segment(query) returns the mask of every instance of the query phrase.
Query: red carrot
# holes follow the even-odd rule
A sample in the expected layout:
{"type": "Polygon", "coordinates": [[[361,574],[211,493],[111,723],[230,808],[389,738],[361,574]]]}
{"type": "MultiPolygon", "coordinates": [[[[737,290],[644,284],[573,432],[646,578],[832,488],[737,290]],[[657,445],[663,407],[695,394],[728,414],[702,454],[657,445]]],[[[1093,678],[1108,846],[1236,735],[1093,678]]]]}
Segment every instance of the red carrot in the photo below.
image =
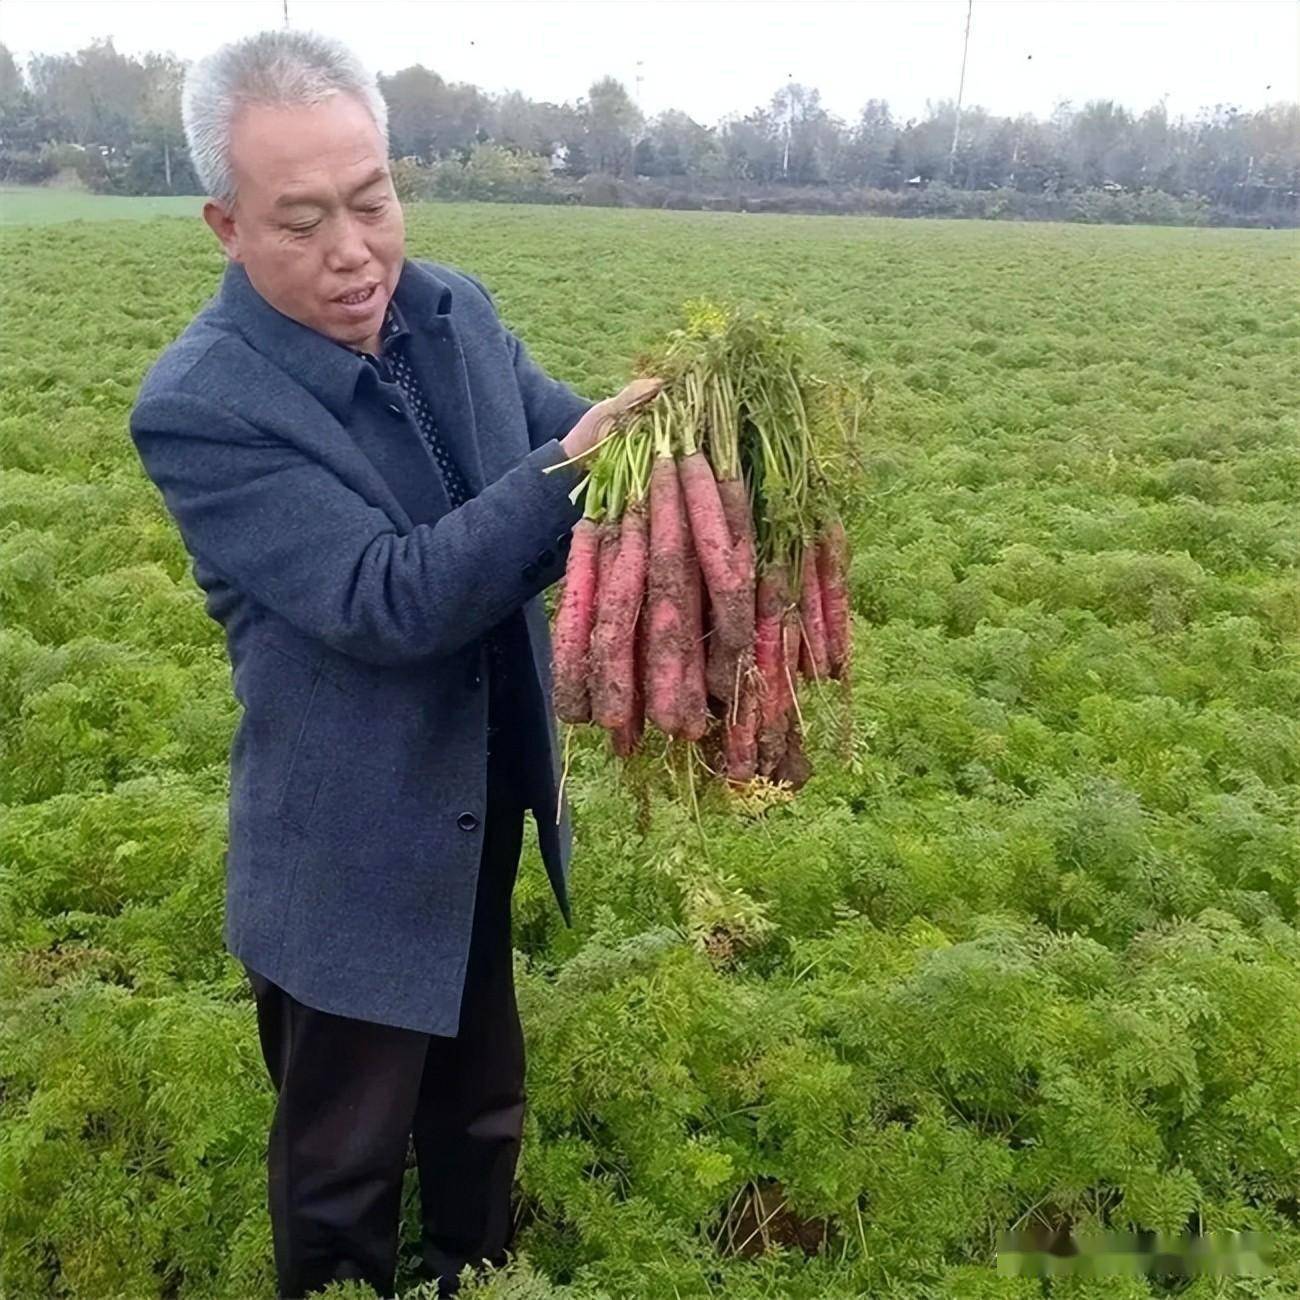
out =
{"type": "Polygon", "coordinates": [[[752,552],[753,532],[752,512],[747,486],[742,478],[717,479],[718,494],[733,546],[746,542],[752,552]]]}
{"type": "Polygon", "coordinates": [[[563,721],[577,723],[590,721],[590,703],[587,684],[588,656],[596,609],[598,569],[601,535],[598,525],[590,518],[582,518],[574,528],[566,570],[564,589],[555,620],[554,641],[554,702],[557,715],[563,721]]]}
{"type": "Polygon", "coordinates": [[[790,697],[786,664],[785,609],[788,599],[788,582],[783,568],[774,565],[757,583],[755,659],[760,681],[759,771],[769,776],[783,753],[790,697]]]}
{"type": "Polygon", "coordinates": [[[785,580],[783,572],[777,568],[772,568],[760,579],[757,586],[755,659],[760,678],[761,716],[765,724],[773,722],[784,711],[780,704],[783,698],[782,674],[784,653],[781,624],[785,598],[785,580]]]}
{"type": "Polygon", "coordinates": [[[644,735],[645,715],[645,697],[642,683],[644,679],[646,657],[647,619],[642,616],[637,619],[636,630],[629,639],[635,642],[633,669],[633,683],[631,711],[625,724],[611,732],[611,743],[615,755],[621,758],[631,757],[639,748],[644,735]]]}
{"type": "Polygon", "coordinates": [[[827,649],[829,677],[840,679],[848,667],[851,650],[851,621],[847,582],[847,538],[842,524],[837,521],[824,530],[817,544],[816,561],[821,592],[827,649]]]}
{"type": "Polygon", "coordinates": [[[650,482],[650,544],[646,657],[648,676],[645,685],[647,717],[666,735],[676,735],[681,728],[683,675],[688,659],[687,552],[689,537],[675,462],[670,454],[657,456],[650,482]]]}
{"type": "Polygon", "coordinates": [[[737,656],[738,652],[723,645],[710,615],[706,632],[706,680],[709,695],[721,705],[729,705],[735,696],[737,656]]]}
{"type": "Polygon", "coordinates": [[[829,673],[829,660],[821,590],[814,548],[810,545],[805,548],[802,562],[799,616],[801,625],[800,668],[805,678],[817,681],[825,680],[829,673]]]}
{"type": "Polygon", "coordinates": [[[739,680],[754,667],[755,657],[753,647],[737,650],[724,646],[714,630],[710,630],[706,638],[706,678],[708,695],[719,703],[721,714],[730,712],[736,699],[739,680]]]}
{"type": "Polygon", "coordinates": [[[708,729],[708,712],[704,639],[702,578],[693,552],[688,552],[685,596],[686,612],[686,639],[681,686],[680,737],[692,742],[700,740],[708,729]]]}
{"type": "Polygon", "coordinates": [[[633,692],[636,680],[634,635],[638,614],[644,599],[647,564],[647,527],[644,505],[637,503],[627,506],[616,535],[608,533],[602,545],[596,620],[592,635],[590,691],[592,720],[612,731],[629,725],[633,710],[633,692]],[[605,552],[612,536],[613,554],[607,571],[605,552]]]}
{"type": "Polygon", "coordinates": [[[794,707],[795,677],[799,660],[799,650],[801,638],[797,605],[789,602],[788,594],[782,612],[783,661],[781,674],[783,693],[781,700],[782,711],[787,713],[794,707]]]}
{"type": "MultiPolygon", "coordinates": [[[[746,577],[746,598],[753,600],[754,546],[752,513],[748,490],[742,478],[718,479],[718,492],[733,547],[733,558],[738,558],[746,577]]],[[[707,667],[706,672],[709,694],[731,711],[736,698],[738,680],[753,664],[752,646],[741,648],[728,645],[717,633],[715,625],[710,627],[707,639],[707,667]]]]}
{"type": "Polygon", "coordinates": [[[778,779],[775,772],[788,755],[790,733],[796,724],[798,715],[794,692],[794,676],[798,662],[800,635],[797,606],[789,602],[787,594],[781,617],[782,660],[780,666],[780,688],[778,719],[771,728],[760,734],[760,774],[778,779]]]}
{"type": "Polygon", "coordinates": [[[758,690],[752,675],[748,673],[740,680],[734,718],[726,720],[726,777],[733,782],[745,782],[753,779],[756,774],[758,757],[757,732],[759,709],[758,690]]]}
{"type": "Polygon", "coordinates": [[[744,563],[744,555],[734,547],[711,466],[702,452],[697,451],[680,458],[679,473],[694,545],[714,609],[717,633],[726,645],[740,650],[752,642],[754,634],[754,612],[748,592],[753,570],[744,563]]]}

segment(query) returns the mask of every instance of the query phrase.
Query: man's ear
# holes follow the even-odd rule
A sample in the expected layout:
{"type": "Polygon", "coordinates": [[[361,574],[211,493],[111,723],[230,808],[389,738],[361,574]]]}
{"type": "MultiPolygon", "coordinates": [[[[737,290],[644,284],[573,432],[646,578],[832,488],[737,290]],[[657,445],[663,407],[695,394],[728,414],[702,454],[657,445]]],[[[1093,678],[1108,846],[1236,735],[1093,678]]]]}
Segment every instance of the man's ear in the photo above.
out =
{"type": "Polygon", "coordinates": [[[203,205],[202,216],[222,245],[229,259],[234,262],[241,261],[236,221],[232,212],[214,200],[209,200],[203,205]]]}

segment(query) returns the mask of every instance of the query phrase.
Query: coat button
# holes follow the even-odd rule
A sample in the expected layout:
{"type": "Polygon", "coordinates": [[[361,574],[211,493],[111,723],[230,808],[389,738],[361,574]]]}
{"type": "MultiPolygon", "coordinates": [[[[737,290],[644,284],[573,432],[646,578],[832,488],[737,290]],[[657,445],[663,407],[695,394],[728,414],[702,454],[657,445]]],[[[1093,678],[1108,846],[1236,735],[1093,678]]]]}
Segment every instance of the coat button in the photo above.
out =
{"type": "Polygon", "coordinates": [[[471,832],[477,829],[479,822],[478,818],[472,813],[468,812],[464,812],[457,818],[457,823],[460,829],[467,832],[471,832]]]}
{"type": "Polygon", "coordinates": [[[562,533],[556,536],[555,545],[557,549],[562,551],[571,544],[572,538],[571,533],[562,533]]]}
{"type": "Polygon", "coordinates": [[[387,406],[388,411],[393,415],[399,418],[405,418],[405,413],[399,405],[390,402],[387,406]]]}
{"type": "Polygon", "coordinates": [[[532,562],[528,562],[523,566],[522,575],[525,580],[530,583],[536,580],[539,575],[539,571],[537,565],[532,562]]]}
{"type": "Polygon", "coordinates": [[[540,552],[537,558],[538,564],[543,567],[547,567],[553,564],[555,560],[555,554],[551,549],[547,548],[540,552]]]}

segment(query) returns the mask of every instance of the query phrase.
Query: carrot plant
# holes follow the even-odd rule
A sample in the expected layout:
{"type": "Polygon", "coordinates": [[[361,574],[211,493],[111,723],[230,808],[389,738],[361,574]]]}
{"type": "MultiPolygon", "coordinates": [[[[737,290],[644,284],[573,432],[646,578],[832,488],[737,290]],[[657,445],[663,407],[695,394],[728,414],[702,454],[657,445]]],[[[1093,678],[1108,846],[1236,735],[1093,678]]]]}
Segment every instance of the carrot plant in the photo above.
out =
{"type": "MultiPolygon", "coordinates": [[[[513,898],[516,987],[528,1044],[528,1111],[519,1171],[515,1261],[466,1300],[954,1298],[1078,1295],[1134,1300],[1182,1294],[1268,1300],[1300,1291],[1296,1200],[1300,1039],[1300,619],[1293,239],[1284,232],[729,217],[713,214],[441,205],[408,209],[410,251],[479,273],[541,364],[595,398],[617,387],[688,293],[748,294],[781,321],[797,301],[853,367],[872,369],[862,409],[818,360],[807,419],[852,554],[819,571],[824,607],[853,608],[853,671],[845,687],[800,689],[804,745],[819,774],[793,802],[772,782],[745,782],[729,800],[644,799],[663,767],[652,721],[636,757],[614,764],[599,728],[572,728],[568,785],[575,826],[572,929],[564,924],[531,844],[513,898]],[[1059,1279],[999,1278],[998,1233],[1079,1229],[1263,1231],[1273,1243],[1272,1277],[1059,1279]]],[[[144,369],[215,288],[223,259],[197,221],[0,230],[0,1206],[0,1290],[12,1297],[273,1298],[264,1152],[275,1097],[262,1064],[246,977],[222,948],[227,752],[239,716],[218,627],[207,616],[182,543],[128,445],[125,417],[144,369]]],[[[415,1300],[420,1216],[415,1170],[407,1172],[398,1293],[415,1300]]],[[[742,461],[751,520],[764,512],[753,461],[742,461]]],[[[733,718],[742,725],[757,698],[744,673],[733,718]]]]}

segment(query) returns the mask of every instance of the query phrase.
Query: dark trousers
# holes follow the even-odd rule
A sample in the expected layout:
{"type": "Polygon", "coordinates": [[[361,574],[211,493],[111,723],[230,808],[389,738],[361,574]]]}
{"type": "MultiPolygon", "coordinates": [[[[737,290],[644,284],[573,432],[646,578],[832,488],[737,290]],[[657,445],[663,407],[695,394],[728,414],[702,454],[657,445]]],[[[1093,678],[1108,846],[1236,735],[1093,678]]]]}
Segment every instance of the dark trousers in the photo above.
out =
{"type": "Polygon", "coordinates": [[[484,1259],[500,1265],[512,1236],[511,1194],[524,1116],[524,1043],[513,986],[510,902],[522,841],[522,801],[500,758],[490,764],[485,836],[459,1030],[452,1038],[360,1021],[310,1009],[250,969],[262,1051],[278,1097],[268,1144],[269,1202],[279,1295],[293,1300],[336,1279],[361,1279],[386,1297],[394,1295],[402,1184],[410,1144],[416,1152],[422,1211],[422,1272],[439,1280],[439,1295],[452,1295],[460,1268],[484,1259]]]}

